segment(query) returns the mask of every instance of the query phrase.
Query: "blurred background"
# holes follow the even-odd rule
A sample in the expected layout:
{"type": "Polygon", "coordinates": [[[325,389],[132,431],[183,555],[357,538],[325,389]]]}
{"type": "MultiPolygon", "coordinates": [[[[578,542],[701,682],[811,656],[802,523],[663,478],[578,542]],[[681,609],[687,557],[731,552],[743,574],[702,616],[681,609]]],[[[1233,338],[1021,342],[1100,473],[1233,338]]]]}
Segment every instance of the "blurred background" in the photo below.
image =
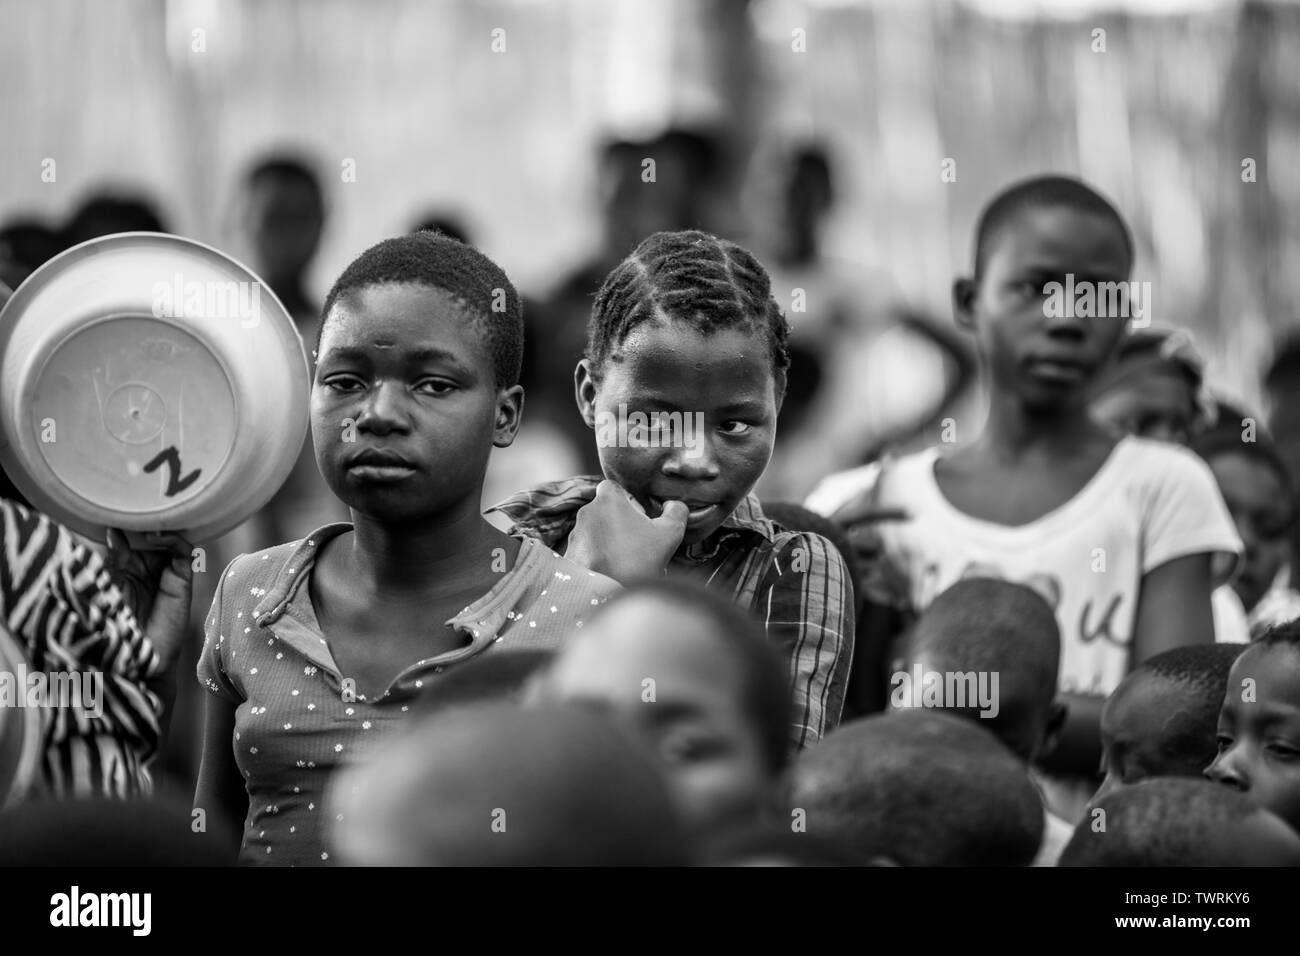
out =
{"type": "MultiPolygon", "coordinates": [[[[978,431],[969,348],[950,322],[950,280],[970,267],[972,225],[981,206],[1009,181],[1047,170],[1080,175],[1110,197],[1132,224],[1138,252],[1134,278],[1152,282],[1152,323],[1191,330],[1214,392],[1300,436],[1300,358],[1279,359],[1300,314],[1300,6],[1290,2],[1159,0],[275,0],[0,0],[0,277],[12,286],[67,245],[118,230],[156,228],[208,242],[250,263],[288,305],[309,343],[326,289],[352,257],[380,239],[429,224],[467,239],[500,263],[526,297],[528,406],[519,442],[495,461],[484,500],[593,467],[594,449],[573,408],[571,380],[591,299],[606,272],[652,230],[700,226],[751,246],[768,266],[794,330],[794,364],[776,457],[760,491],[800,501],[824,474],[866,462],[886,447],[937,441],[940,417],[957,413],[963,436],[978,431]]],[[[231,550],[306,534],[331,512],[307,449],[301,467],[258,531],[231,550]]]]}

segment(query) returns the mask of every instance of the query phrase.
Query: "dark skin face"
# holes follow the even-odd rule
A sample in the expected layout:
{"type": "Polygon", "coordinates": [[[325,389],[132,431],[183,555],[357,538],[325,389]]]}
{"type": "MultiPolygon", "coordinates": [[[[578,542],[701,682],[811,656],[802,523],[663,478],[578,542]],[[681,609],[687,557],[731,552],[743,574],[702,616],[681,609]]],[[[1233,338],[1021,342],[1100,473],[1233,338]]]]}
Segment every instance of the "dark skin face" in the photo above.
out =
{"type": "Polygon", "coordinates": [[[1047,410],[1084,405],[1087,384],[1112,355],[1124,331],[1123,317],[1049,317],[1044,286],[1053,281],[1065,284],[1067,274],[1073,274],[1075,282],[1126,282],[1132,264],[1116,225],[1106,217],[1061,206],[1026,209],[998,233],[987,256],[983,275],[975,280],[959,280],[953,292],[959,324],[973,331],[993,389],[1014,395],[1026,408],[1047,410]]]}
{"type": "Polygon", "coordinates": [[[1200,776],[1210,759],[1188,761],[1169,754],[1163,745],[1171,718],[1182,707],[1186,694],[1196,692],[1177,682],[1168,680],[1145,671],[1138,671],[1126,678],[1109,698],[1102,711],[1101,726],[1103,753],[1101,770],[1105,778],[1095,797],[1094,802],[1112,792],[1150,777],[1163,776],[1200,776]]]}
{"type": "Polygon", "coordinates": [[[1208,778],[1242,792],[1286,821],[1291,827],[1300,830],[1300,649],[1287,644],[1253,645],[1240,655],[1231,672],[1218,727],[1218,756],[1205,773],[1208,778]],[[1253,680],[1253,700],[1243,700],[1250,688],[1244,681],[1253,680]]]}
{"type": "Polygon", "coordinates": [[[408,525],[452,512],[478,512],[480,489],[491,448],[510,445],[521,416],[522,388],[498,388],[493,377],[491,359],[474,322],[467,320],[461,308],[442,291],[415,284],[389,284],[364,288],[334,305],[322,335],[311,401],[312,432],[318,466],[331,490],[356,513],[385,524],[408,525]],[[359,467],[354,460],[363,452],[391,456],[403,465],[359,467]],[[355,439],[349,442],[348,419],[354,423],[355,439]]]}
{"type": "Polygon", "coordinates": [[[682,546],[699,542],[716,530],[756,484],[772,454],[778,407],[775,378],[766,337],[758,332],[730,327],[706,336],[687,323],[662,319],[635,327],[595,376],[587,359],[580,362],[575,373],[576,399],[584,419],[594,430],[600,421],[617,421],[622,403],[628,413],[680,412],[685,415],[703,414],[703,432],[692,435],[692,448],[680,441],[669,447],[600,447],[599,453],[604,476],[626,489],[652,518],[662,513],[664,500],[681,499],[692,511],[682,546]]]}
{"type": "Polygon", "coordinates": [[[752,718],[744,710],[740,676],[733,660],[707,632],[711,624],[698,615],[650,597],[628,598],[605,610],[565,648],[544,680],[544,692],[559,700],[573,701],[621,716],[660,757],[688,821],[699,829],[732,822],[753,814],[775,781],[764,762],[762,744],[752,718]],[[645,679],[655,680],[653,700],[647,699],[645,679]]]}
{"type": "Polygon", "coordinates": [[[1280,476],[1263,461],[1238,452],[1223,452],[1212,457],[1209,463],[1245,548],[1244,567],[1232,586],[1249,612],[1269,589],[1291,551],[1289,542],[1291,506],[1280,476]]]}

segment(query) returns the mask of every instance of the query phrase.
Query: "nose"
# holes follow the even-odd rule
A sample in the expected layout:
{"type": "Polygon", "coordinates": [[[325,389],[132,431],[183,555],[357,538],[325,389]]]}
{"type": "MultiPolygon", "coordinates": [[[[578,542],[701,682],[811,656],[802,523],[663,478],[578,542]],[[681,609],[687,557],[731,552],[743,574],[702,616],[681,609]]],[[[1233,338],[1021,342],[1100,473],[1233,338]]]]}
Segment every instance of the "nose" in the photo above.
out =
{"type": "Polygon", "coordinates": [[[403,428],[405,424],[404,403],[404,390],[398,383],[379,381],[368,390],[363,400],[361,409],[357,417],[357,429],[374,434],[381,435],[403,428]]]}
{"type": "Polygon", "coordinates": [[[1087,336],[1087,325],[1090,319],[1073,314],[1075,309],[1045,309],[1045,329],[1049,337],[1062,341],[1083,341],[1087,336]]]}
{"type": "Polygon", "coordinates": [[[1232,747],[1220,754],[1204,772],[1205,777],[1213,782],[1225,785],[1235,790],[1242,792],[1248,791],[1250,787],[1249,780],[1241,767],[1237,756],[1238,748],[1232,747]]]}
{"type": "Polygon", "coordinates": [[[716,479],[721,472],[713,444],[705,434],[696,434],[692,440],[674,444],[664,458],[661,467],[665,476],[688,481],[708,481],[716,479]]]}

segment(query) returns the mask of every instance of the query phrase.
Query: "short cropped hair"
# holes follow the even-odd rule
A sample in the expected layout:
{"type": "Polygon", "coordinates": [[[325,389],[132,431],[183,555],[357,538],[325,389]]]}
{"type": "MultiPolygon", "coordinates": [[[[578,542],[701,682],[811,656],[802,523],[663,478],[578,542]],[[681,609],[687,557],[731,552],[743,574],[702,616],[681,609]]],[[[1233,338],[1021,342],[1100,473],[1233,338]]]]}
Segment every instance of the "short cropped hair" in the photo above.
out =
{"type": "Polygon", "coordinates": [[[482,332],[492,363],[497,388],[518,384],[523,348],[523,319],[519,295],[501,267],[476,249],[442,234],[424,231],[387,239],[367,249],[347,266],[327,295],[317,335],[316,350],[319,354],[321,336],[331,311],[340,299],[372,286],[388,284],[418,284],[444,291],[459,303],[482,332]]]}
{"type": "Polygon", "coordinates": [[[1001,233],[1027,210],[1065,206],[1079,212],[1095,214],[1113,222],[1122,241],[1130,268],[1134,257],[1134,246],[1129,228],[1113,205],[1081,180],[1061,175],[1042,175],[1016,182],[999,193],[982,211],[976,224],[974,258],[975,278],[982,276],[992,250],[1001,233]]]}

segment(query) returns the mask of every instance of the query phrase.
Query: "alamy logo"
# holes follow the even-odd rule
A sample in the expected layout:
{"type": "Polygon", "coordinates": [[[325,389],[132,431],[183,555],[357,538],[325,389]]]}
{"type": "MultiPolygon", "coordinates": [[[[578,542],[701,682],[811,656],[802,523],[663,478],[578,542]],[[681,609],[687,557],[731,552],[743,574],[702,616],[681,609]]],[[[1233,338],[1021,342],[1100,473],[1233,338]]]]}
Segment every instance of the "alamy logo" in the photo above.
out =
{"type": "Polygon", "coordinates": [[[1053,318],[1068,317],[1092,318],[1096,317],[1132,319],[1133,328],[1144,328],[1150,325],[1151,285],[1149,281],[1123,281],[1093,282],[1086,280],[1076,281],[1074,273],[1067,273],[1065,283],[1054,281],[1046,283],[1043,288],[1045,316],[1053,318]]]}
{"type": "Polygon", "coordinates": [[[597,414],[595,426],[598,447],[653,448],[682,448],[686,450],[685,458],[700,457],[703,453],[701,442],[705,426],[703,412],[627,412],[627,404],[620,403],[617,413],[601,412],[597,414]]]}
{"type": "Polygon", "coordinates": [[[156,282],[152,287],[152,314],[157,318],[238,318],[243,328],[255,328],[260,323],[260,283],[245,281],[236,282],[194,281],[186,282],[180,273],[175,273],[172,282],[156,282]]]}
{"type": "Polygon", "coordinates": [[[118,893],[81,893],[78,885],[73,885],[68,893],[56,893],[51,898],[50,925],[56,927],[131,927],[134,936],[148,936],[151,931],[151,892],[118,893]]]}
{"type": "Polygon", "coordinates": [[[925,671],[918,662],[910,673],[906,671],[895,672],[891,679],[891,705],[896,708],[978,709],[982,718],[995,718],[1000,711],[999,696],[999,672],[978,671],[952,672],[925,671]]]}
{"type": "Polygon", "coordinates": [[[55,672],[29,671],[21,661],[15,671],[0,671],[0,707],[55,709],[78,708],[94,719],[102,716],[105,684],[103,671],[79,672],[55,672]]]}

